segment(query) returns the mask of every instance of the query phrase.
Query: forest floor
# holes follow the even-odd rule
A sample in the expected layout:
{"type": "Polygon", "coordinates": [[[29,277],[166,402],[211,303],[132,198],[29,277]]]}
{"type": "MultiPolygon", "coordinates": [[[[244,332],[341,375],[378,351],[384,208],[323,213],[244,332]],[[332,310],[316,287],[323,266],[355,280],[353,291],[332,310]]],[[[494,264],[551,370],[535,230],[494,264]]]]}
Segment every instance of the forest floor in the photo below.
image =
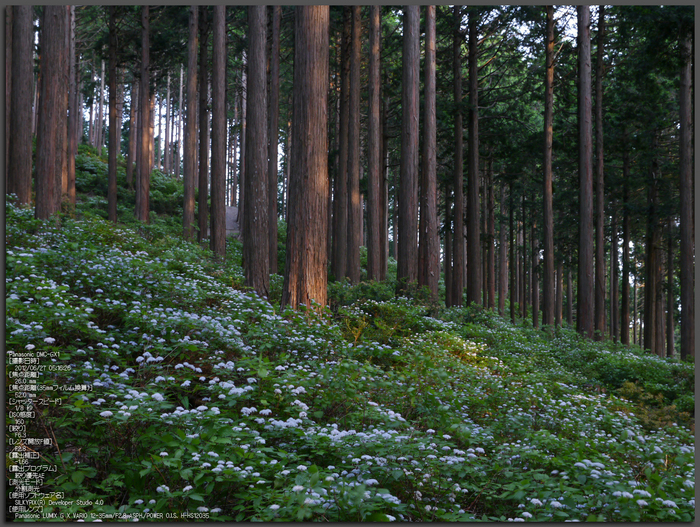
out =
{"type": "MultiPolygon", "coordinates": [[[[35,407],[36,418],[26,423],[26,437],[51,437],[51,444],[33,447],[44,462],[58,468],[45,476],[38,511],[72,520],[401,521],[689,521],[695,520],[694,365],[650,355],[637,347],[585,340],[569,328],[534,329],[528,321],[512,322],[480,308],[451,308],[424,302],[418,290],[409,297],[394,297],[395,261],[387,283],[329,283],[330,308],[320,315],[278,309],[283,277],[273,275],[269,302],[244,288],[240,241],[230,236],[224,264],[205,247],[182,241],[177,219],[154,216],[151,225],[112,224],[101,218],[102,202],[85,194],[76,219],[63,216],[49,223],[33,219],[33,211],[6,203],[6,328],[8,356],[35,358],[48,367],[39,373],[38,395],[54,402],[35,407]]],[[[10,379],[19,369],[15,362],[7,362],[10,379]]]]}

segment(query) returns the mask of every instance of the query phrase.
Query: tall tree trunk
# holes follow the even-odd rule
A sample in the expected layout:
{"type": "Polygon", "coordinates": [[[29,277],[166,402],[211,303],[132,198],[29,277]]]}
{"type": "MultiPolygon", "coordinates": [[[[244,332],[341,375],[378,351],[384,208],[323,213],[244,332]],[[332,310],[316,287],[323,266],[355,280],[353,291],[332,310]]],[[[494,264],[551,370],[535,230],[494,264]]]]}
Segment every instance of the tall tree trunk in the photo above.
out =
{"type": "Polygon", "coordinates": [[[208,98],[207,42],[209,34],[206,16],[207,6],[201,5],[199,16],[199,31],[200,35],[199,50],[199,103],[198,107],[199,123],[198,187],[198,234],[197,239],[200,244],[207,236],[207,231],[209,223],[208,214],[209,144],[210,132],[209,123],[208,98]]]}
{"type": "Polygon", "coordinates": [[[680,350],[682,360],[687,360],[695,356],[694,279],[694,212],[693,147],[691,83],[692,57],[692,29],[688,28],[682,34],[680,47],[682,63],[680,78],[679,100],[680,106],[680,254],[681,325],[681,335],[680,350]]]}
{"type": "Polygon", "coordinates": [[[418,179],[418,147],[419,141],[418,130],[419,108],[419,19],[419,6],[411,5],[404,8],[403,54],[402,111],[402,126],[399,201],[399,238],[397,266],[398,289],[403,290],[409,283],[417,281],[417,272],[418,248],[417,243],[418,179]]]}
{"type": "Polygon", "coordinates": [[[150,73],[149,30],[149,20],[150,14],[148,6],[143,6],[141,14],[142,37],[141,79],[139,92],[140,98],[139,109],[140,113],[139,122],[139,151],[138,158],[139,168],[137,173],[136,190],[136,219],[145,222],[149,222],[149,208],[150,168],[150,85],[149,77],[150,73]]]}
{"type": "Polygon", "coordinates": [[[630,315],[630,228],[629,201],[629,153],[627,147],[627,136],[625,131],[623,130],[623,174],[623,218],[622,229],[623,233],[622,250],[622,278],[620,334],[620,342],[625,345],[630,345],[629,333],[630,315]]]}
{"type": "Polygon", "coordinates": [[[618,256],[617,209],[617,205],[614,199],[611,205],[611,239],[610,262],[611,267],[610,274],[610,316],[611,324],[610,335],[614,342],[617,342],[619,337],[619,279],[618,256]]]}
{"type": "Polygon", "coordinates": [[[452,265],[453,256],[452,252],[453,248],[452,232],[451,195],[452,182],[445,181],[444,190],[444,201],[445,205],[444,218],[444,258],[443,263],[445,286],[445,303],[446,307],[450,307],[455,304],[452,297],[453,289],[453,269],[452,265]]]}
{"type": "Polygon", "coordinates": [[[226,250],[226,209],[225,205],[226,191],[226,32],[225,24],[226,18],[226,7],[222,5],[215,5],[213,17],[213,51],[212,84],[212,127],[211,180],[211,225],[210,246],[214,254],[224,258],[226,250]]]}
{"type": "Polygon", "coordinates": [[[104,114],[103,110],[104,100],[105,72],[105,65],[104,60],[101,60],[101,68],[100,85],[98,109],[97,119],[98,125],[96,128],[96,141],[97,155],[101,157],[101,150],[104,143],[103,131],[104,129],[104,114]]]}
{"type": "Polygon", "coordinates": [[[549,4],[546,8],[546,54],[544,125],[544,134],[545,138],[544,153],[543,213],[543,268],[543,325],[551,327],[554,323],[555,313],[554,254],[552,168],[553,124],[553,91],[554,69],[554,30],[553,7],[549,4]]]}
{"type": "MultiPolygon", "coordinates": [[[[654,354],[663,356],[663,337],[661,329],[661,322],[663,318],[662,286],[661,281],[661,258],[660,251],[661,237],[659,215],[659,205],[658,201],[659,185],[658,162],[654,156],[650,170],[648,190],[648,203],[646,249],[646,259],[645,263],[646,275],[644,287],[644,346],[654,354]]],[[[652,140],[651,151],[655,152],[658,147],[657,133],[655,131],[652,140]]]]}
{"type": "Polygon", "coordinates": [[[239,199],[238,220],[240,225],[243,225],[243,220],[245,213],[245,195],[246,185],[245,180],[247,172],[246,167],[247,162],[246,158],[247,146],[246,148],[247,128],[247,112],[248,90],[247,72],[248,62],[246,53],[244,50],[243,57],[241,84],[242,93],[241,98],[241,128],[240,151],[239,184],[239,199]]]}
{"type": "Polygon", "coordinates": [[[468,25],[469,35],[469,120],[468,179],[467,213],[467,253],[468,263],[467,304],[475,303],[481,305],[481,258],[480,249],[481,245],[479,193],[479,135],[478,120],[479,116],[478,107],[478,72],[477,53],[478,39],[477,28],[478,16],[474,10],[470,12],[468,25]]]}
{"type": "Polygon", "coordinates": [[[673,220],[670,216],[667,225],[668,232],[667,273],[667,292],[666,290],[667,306],[666,333],[667,338],[666,349],[666,356],[671,357],[675,356],[674,343],[674,314],[675,310],[674,291],[674,275],[673,270],[674,266],[673,257],[673,241],[674,237],[673,220]]]}
{"type": "Polygon", "coordinates": [[[555,301],[554,324],[556,328],[560,328],[562,324],[563,298],[563,261],[558,259],[556,273],[556,286],[555,301]]]}
{"type": "Polygon", "coordinates": [[[368,151],[368,233],[367,256],[367,274],[369,280],[378,280],[382,278],[381,266],[384,247],[382,243],[381,232],[385,227],[381,200],[383,183],[382,170],[382,149],[380,115],[380,43],[381,37],[380,14],[380,6],[374,5],[370,7],[369,26],[369,74],[368,151]]]}
{"type": "Polygon", "coordinates": [[[486,209],[486,221],[487,241],[488,245],[486,255],[486,262],[487,278],[486,282],[487,290],[487,307],[491,310],[495,309],[495,279],[496,275],[495,262],[495,202],[493,176],[493,155],[489,153],[487,169],[487,184],[485,190],[487,192],[486,209]]]}
{"type": "Polygon", "coordinates": [[[453,177],[454,189],[454,240],[452,284],[452,305],[459,306],[463,305],[464,275],[465,260],[464,219],[463,164],[463,132],[462,109],[462,91],[461,70],[462,66],[461,49],[463,38],[460,27],[462,21],[461,6],[455,5],[454,10],[453,51],[453,71],[454,121],[455,144],[454,155],[454,173],[453,177]]]}
{"type": "Polygon", "coordinates": [[[135,162],[137,150],[138,125],[137,121],[139,113],[138,109],[139,93],[139,84],[138,79],[135,79],[132,85],[130,97],[130,113],[129,136],[127,160],[126,173],[126,179],[128,187],[133,188],[133,182],[135,162]]]}
{"type": "Polygon", "coordinates": [[[195,203],[195,180],[197,176],[197,56],[199,13],[199,6],[191,6],[189,18],[188,56],[187,69],[187,86],[186,93],[187,101],[185,131],[183,146],[184,150],[184,163],[183,167],[184,189],[183,220],[183,237],[190,242],[194,239],[195,203]]]}
{"type": "Polygon", "coordinates": [[[166,88],[166,107],[165,130],[165,134],[163,150],[164,154],[163,159],[164,171],[167,175],[171,173],[171,168],[170,137],[170,133],[172,128],[170,124],[171,120],[171,115],[170,117],[171,109],[170,76],[170,72],[167,73],[166,88]]]}
{"type": "Polygon", "coordinates": [[[247,83],[249,126],[247,130],[245,157],[246,161],[244,204],[245,213],[243,217],[243,254],[246,285],[253,288],[261,296],[267,298],[269,294],[269,233],[268,228],[269,212],[267,165],[267,155],[268,149],[267,130],[268,124],[267,113],[266,58],[266,6],[248,6],[249,38],[249,69],[247,83]]]}
{"type": "Polygon", "coordinates": [[[234,96],[235,98],[233,103],[234,111],[234,126],[238,126],[238,131],[233,134],[233,141],[232,154],[233,158],[232,163],[231,207],[236,207],[238,203],[237,198],[238,170],[237,172],[238,164],[238,139],[240,135],[240,124],[238,111],[240,98],[236,97],[236,93],[234,90],[234,96]]]}
{"type": "MultiPolygon", "coordinates": [[[[183,125],[183,83],[184,65],[181,64],[180,73],[178,108],[178,139],[175,151],[175,174],[178,178],[180,175],[180,169],[181,159],[184,158],[183,148],[184,144],[183,125]]],[[[184,177],[184,165],[183,167],[183,179],[184,177]]]]}
{"type": "Polygon", "coordinates": [[[507,260],[506,217],[507,210],[506,209],[505,182],[502,181],[500,187],[500,194],[499,199],[500,205],[499,228],[499,262],[498,267],[499,271],[498,288],[498,312],[500,316],[504,316],[505,310],[505,301],[508,289],[508,269],[507,260]]]}
{"type": "Polygon", "coordinates": [[[76,190],[75,186],[76,168],[75,164],[78,146],[78,139],[82,126],[82,108],[80,104],[80,92],[78,80],[79,75],[75,49],[76,39],[75,31],[76,23],[75,6],[70,6],[70,12],[69,29],[70,33],[69,40],[69,108],[68,134],[67,157],[68,166],[67,169],[67,199],[73,209],[76,203],[76,190]]]}
{"type": "Polygon", "coordinates": [[[580,190],[579,237],[577,327],[577,331],[588,338],[592,338],[594,333],[593,230],[593,195],[592,158],[591,88],[590,12],[589,6],[578,6],[579,91],[579,168],[580,190]]]}
{"type": "Polygon", "coordinates": [[[573,279],[571,267],[571,258],[569,258],[569,262],[567,268],[567,324],[571,327],[573,327],[573,279]]]}
{"type": "Polygon", "coordinates": [[[119,148],[119,132],[117,124],[117,81],[116,77],[117,63],[117,48],[119,44],[116,31],[117,17],[115,6],[109,6],[109,53],[108,63],[109,85],[109,134],[108,157],[108,220],[117,223],[117,155],[119,148]]]}
{"type": "Polygon", "coordinates": [[[336,280],[342,280],[347,274],[348,207],[347,190],[348,130],[349,108],[349,83],[350,71],[349,48],[351,25],[351,10],[350,6],[345,6],[343,12],[343,28],[341,40],[341,69],[340,76],[341,90],[340,97],[339,166],[335,181],[333,208],[332,265],[332,272],[336,280]]]}
{"type": "Polygon", "coordinates": [[[67,159],[68,155],[68,115],[67,117],[69,94],[69,69],[70,27],[70,5],[64,6],[65,25],[66,29],[63,50],[63,61],[64,67],[61,71],[63,91],[59,92],[61,113],[61,117],[59,121],[60,128],[57,137],[57,146],[59,153],[57,170],[59,175],[60,189],[56,196],[57,201],[56,206],[59,211],[63,202],[67,199],[68,179],[68,164],[67,159]]]}
{"type": "MultiPolygon", "coordinates": [[[[380,205],[381,225],[379,230],[380,234],[380,244],[382,249],[380,256],[380,275],[379,280],[386,280],[388,266],[389,246],[388,229],[389,231],[389,146],[388,127],[386,124],[389,112],[389,96],[387,90],[382,97],[382,116],[380,121],[382,152],[382,174],[380,188],[380,205]]],[[[380,39],[380,54],[381,52],[381,38],[380,39]]],[[[379,32],[381,36],[381,26],[379,32]]],[[[386,77],[386,67],[385,69],[385,79],[386,77]]]]}
{"type": "Polygon", "coordinates": [[[18,5],[8,7],[12,12],[11,39],[11,74],[6,81],[11,81],[9,97],[10,105],[6,118],[11,132],[6,135],[9,141],[8,153],[7,184],[6,192],[17,194],[19,204],[29,205],[31,201],[32,169],[32,103],[31,99],[32,91],[30,87],[33,83],[33,40],[32,7],[28,5],[18,5]]]}
{"type": "Polygon", "coordinates": [[[360,178],[360,56],[361,48],[360,37],[361,29],[360,6],[354,5],[352,9],[352,15],[350,49],[349,114],[348,119],[348,160],[347,183],[348,215],[348,232],[347,275],[351,283],[356,284],[360,279],[360,247],[362,243],[361,231],[362,227],[362,213],[359,184],[360,178]]]}
{"type": "Polygon", "coordinates": [[[515,324],[515,319],[516,313],[515,308],[517,300],[518,287],[517,280],[517,272],[516,255],[517,251],[516,244],[514,213],[515,203],[514,205],[513,183],[511,180],[509,187],[509,232],[510,238],[509,243],[510,247],[509,256],[510,280],[510,314],[511,322],[515,324]]]}
{"type": "Polygon", "coordinates": [[[36,158],[36,197],[35,216],[40,219],[47,219],[58,210],[61,189],[60,154],[58,137],[66,116],[66,107],[62,106],[66,89],[64,72],[66,68],[67,18],[64,6],[46,5],[42,20],[41,43],[40,76],[36,158]]]}
{"type": "Polygon", "coordinates": [[[298,6],[295,18],[295,44],[293,95],[294,118],[292,135],[297,138],[308,138],[307,142],[294,140],[289,181],[289,215],[284,286],[281,305],[296,308],[301,304],[311,308],[314,301],[322,310],[327,300],[327,224],[329,183],[327,169],[327,111],[329,36],[329,6],[298,6]]]}
{"type": "Polygon", "coordinates": [[[279,63],[280,45],[281,6],[277,5],[272,7],[272,19],[271,48],[269,60],[270,68],[269,116],[269,144],[268,161],[269,193],[269,238],[270,274],[276,274],[278,270],[277,257],[278,232],[277,228],[278,170],[279,117],[279,89],[280,67],[279,63]]]}
{"type": "Polygon", "coordinates": [[[602,80],[604,73],[603,59],[605,30],[604,13],[604,5],[600,5],[599,10],[597,43],[596,84],[596,113],[595,117],[596,135],[596,210],[595,237],[596,241],[595,280],[595,340],[602,340],[605,332],[605,248],[604,225],[605,216],[604,175],[603,122],[603,93],[602,80]]]}
{"type": "Polygon", "coordinates": [[[532,211],[533,215],[531,225],[531,245],[532,265],[531,269],[532,285],[531,289],[532,301],[532,319],[534,328],[539,328],[539,279],[538,275],[539,271],[539,249],[536,228],[536,220],[535,211],[532,211]]]}
{"type": "Polygon", "coordinates": [[[437,141],[436,100],[436,49],[435,6],[426,6],[425,19],[425,49],[424,84],[425,93],[424,100],[423,138],[423,147],[420,195],[420,233],[418,283],[422,286],[427,286],[433,298],[437,300],[439,275],[439,255],[440,249],[437,204],[437,163],[436,159],[437,141]]]}

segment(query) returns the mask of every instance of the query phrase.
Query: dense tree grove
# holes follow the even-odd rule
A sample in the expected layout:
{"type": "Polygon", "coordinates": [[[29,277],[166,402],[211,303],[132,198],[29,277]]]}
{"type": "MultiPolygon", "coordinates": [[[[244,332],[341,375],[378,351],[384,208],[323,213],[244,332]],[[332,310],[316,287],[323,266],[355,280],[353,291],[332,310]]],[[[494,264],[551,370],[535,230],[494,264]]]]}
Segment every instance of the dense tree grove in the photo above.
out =
{"type": "Polygon", "coordinates": [[[547,332],[568,323],[586,337],[639,344],[655,355],[694,359],[694,219],[693,84],[694,8],[690,6],[502,6],[274,6],[15,6],[7,10],[7,128],[6,191],[44,220],[59,212],[75,214],[77,144],[90,145],[107,159],[105,215],[116,223],[125,210],[117,182],[123,168],[135,205],[128,213],[147,226],[155,211],[149,198],[162,190],[151,182],[154,171],[185,184],[180,208],[183,238],[207,244],[224,258],[227,217],[237,206],[247,285],[267,298],[272,274],[284,275],[284,305],[326,305],[328,280],[356,282],[387,280],[387,261],[396,260],[396,294],[415,294],[425,285],[431,298],[448,306],[473,304],[543,326],[547,332]]]}

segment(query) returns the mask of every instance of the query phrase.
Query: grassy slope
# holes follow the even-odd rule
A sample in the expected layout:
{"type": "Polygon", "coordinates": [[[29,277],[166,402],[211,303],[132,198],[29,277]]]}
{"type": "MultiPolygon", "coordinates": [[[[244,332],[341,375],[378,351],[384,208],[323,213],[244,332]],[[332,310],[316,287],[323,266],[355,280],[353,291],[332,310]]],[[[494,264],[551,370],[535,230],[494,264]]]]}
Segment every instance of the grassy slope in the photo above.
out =
{"type": "MultiPolygon", "coordinates": [[[[366,300],[368,288],[335,287],[334,298],[347,300],[321,317],[282,312],[241,288],[240,247],[230,240],[226,265],[215,262],[209,252],[164,234],[163,223],[142,231],[110,225],[98,218],[63,219],[60,227],[32,220],[32,213],[7,206],[7,350],[26,353],[56,352],[38,382],[48,385],[92,384],[92,391],[60,392],[61,404],[42,405],[27,431],[30,438],[54,434],[57,446],[36,449],[59,470],[46,478],[46,491],[64,492],[64,504],[45,503],[45,511],[95,518],[159,519],[153,513],[177,512],[180,519],[292,520],[529,520],[596,519],[614,521],[694,519],[694,438],[686,426],[693,411],[693,367],[651,357],[635,350],[584,341],[566,329],[553,336],[513,325],[494,315],[456,308],[434,312],[410,299],[366,300]]],[[[382,298],[379,284],[368,295],[382,298]]]]}

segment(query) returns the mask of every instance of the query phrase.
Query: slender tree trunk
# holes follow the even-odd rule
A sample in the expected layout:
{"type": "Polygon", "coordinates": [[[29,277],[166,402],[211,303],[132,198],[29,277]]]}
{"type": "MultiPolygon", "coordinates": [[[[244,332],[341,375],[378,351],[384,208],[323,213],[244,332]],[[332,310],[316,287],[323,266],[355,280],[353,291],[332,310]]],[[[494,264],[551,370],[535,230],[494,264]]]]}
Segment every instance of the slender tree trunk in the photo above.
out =
{"type": "MultiPolygon", "coordinates": [[[[379,229],[381,250],[380,257],[380,273],[379,280],[386,280],[388,266],[389,246],[388,234],[389,224],[389,145],[388,128],[386,122],[389,111],[389,97],[386,91],[382,99],[382,116],[380,120],[381,135],[382,167],[382,173],[380,185],[380,209],[381,225],[379,229]]],[[[381,25],[378,31],[381,37],[381,25]]],[[[381,52],[381,38],[380,39],[380,54],[381,52]]],[[[379,90],[381,93],[381,85],[379,90]]]]}
{"type": "Polygon", "coordinates": [[[508,289],[508,278],[506,224],[506,208],[505,185],[503,181],[500,186],[500,195],[499,199],[500,203],[499,230],[499,262],[498,266],[499,270],[498,289],[498,312],[500,316],[504,316],[505,310],[505,301],[508,289]]]}
{"type": "MultiPolygon", "coordinates": [[[[184,158],[184,149],[183,120],[184,116],[183,111],[183,83],[184,65],[181,64],[180,73],[179,91],[178,106],[179,104],[178,113],[178,137],[177,146],[175,152],[175,173],[178,178],[180,175],[180,169],[181,159],[184,158]]],[[[183,180],[184,178],[184,164],[183,166],[183,180]]]]}
{"type": "Polygon", "coordinates": [[[488,197],[486,202],[487,226],[486,224],[488,246],[486,256],[487,279],[486,283],[488,292],[487,297],[487,307],[491,310],[495,310],[495,279],[496,275],[495,262],[495,207],[493,175],[493,156],[490,154],[487,167],[487,178],[488,182],[485,190],[488,197]]]}
{"type": "Polygon", "coordinates": [[[521,318],[524,319],[527,317],[528,298],[528,288],[530,276],[528,272],[527,232],[526,227],[527,223],[526,204],[525,194],[522,196],[521,219],[521,227],[520,231],[521,237],[521,251],[519,260],[520,270],[520,298],[521,318]]]}
{"type": "Polygon", "coordinates": [[[545,143],[544,148],[544,170],[543,203],[544,216],[543,221],[543,257],[544,261],[543,278],[543,325],[551,327],[554,323],[555,300],[554,267],[554,246],[552,171],[553,123],[553,91],[554,69],[554,30],[553,7],[549,4],[546,8],[546,54],[544,126],[545,143]]]}
{"type": "Polygon", "coordinates": [[[531,224],[531,243],[532,265],[531,269],[532,283],[531,293],[532,295],[532,313],[533,327],[538,329],[539,325],[539,249],[536,228],[537,228],[533,210],[533,216],[531,224]]]}
{"type": "Polygon", "coordinates": [[[65,106],[62,106],[66,89],[63,72],[66,68],[67,19],[64,6],[46,5],[44,9],[41,34],[40,87],[37,134],[36,163],[36,201],[35,214],[38,219],[47,219],[58,210],[61,188],[61,183],[59,139],[60,129],[66,117],[65,106]]]}
{"type": "Polygon", "coordinates": [[[452,297],[453,289],[453,270],[452,263],[453,257],[452,253],[453,249],[451,207],[451,182],[445,181],[444,190],[444,201],[445,205],[444,220],[444,230],[445,234],[444,241],[444,258],[443,262],[445,285],[445,301],[446,307],[450,307],[455,304],[452,297]]]}
{"type": "Polygon", "coordinates": [[[246,145],[247,135],[247,115],[248,85],[247,74],[248,62],[245,50],[243,56],[241,83],[242,92],[241,101],[241,128],[240,151],[239,184],[239,207],[238,214],[239,224],[243,225],[243,220],[245,213],[245,195],[246,185],[245,180],[247,173],[246,166],[247,162],[246,155],[247,149],[246,145]]]}
{"type": "Polygon", "coordinates": [[[556,328],[560,328],[562,324],[563,298],[563,261],[559,260],[557,263],[556,276],[556,290],[554,320],[554,324],[556,328]]]}
{"type": "Polygon", "coordinates": [[[201,243],[207,236],[207,231],[209,223],[208,213],[209,145],[210,136],[208,104],[208,90],[207,43],[209,34],[206,17],[207,6],[200,6],[199,27],[200,38],[199,47],[199,104],[198,108],[199,120],[199,153],[198,158],[199,162],[198,169],[198,216],[198,242],[201,243]]]}
{"type": "Polygon", "coordinates": [[[68,109],[69,113],[67,133],[67,182],[66,197],[72,209],[76,203],[75,178],[76,173],[75,162],[78,142],[77,133],[78,126],[82,119],[82,113],[79,103],[78,85],[77,81],[78,77],[75,49],[75,6],[71,5],[69,9],[69,83],[68,81],[69,89],[68,109]]]}
{"type": "MultiPolygon", "coordinates": [[[[626,146],[623,146],[623,218],[622,229],[623,233],[622,252],[622,278],[620,336],[620,342],[625,345],[630,345],[629,333],[630,317],[630,286],[629,282],[630,276],[630,226],[629,203],[629,153],[626,146]]],[[[627,135],[623,129],[623,145],[627,145],[627,135]]]]}
{"type": "Polygon", "coordinates": [[[187,71],[187,88],[186,92],[187,102],[184,144],[184,163],[183,167],[184,185],[183,226],[183,237],[190,242],[194,239],[195,203],[195,180],[197,176],[197,56],[199,13],[199,6],[191,6],[189,18],[188,56],[187,71]]]}
{"type": "Polygon", "coordinates": [[[139,114],[138,108],[139,94],[139,84],[137,79],[135,79],[132,85],[130,97],[130,113],[129,136],[127,161],[126,172],[126,177],[127,185],[131,188],[133,188],[133,183],[134,171],[137,148],[138,125],[137,121],[137,117],[139,114]]]}
{"type": "Polygon", "coordinates": [[[68,116],[67,116],[69,96],[69,64],[70,32],[70,5],[64,6],[65,25],[66,29],[63,50],[63,61],[64,67],[60,72],[62,79],[61,84],[65,89],[59,93],[60,101],[61,116],[59,123],[60,128],[57,137],[57,142],[59,154],[57,161],[58,165],[57,170],[59,175],[60,189],[56,196],[57,202],[56,204],[57,210],[60,210],[63,201],[67,200],[68,178],[68,116]]]}
{"type": "Polygon", "coordinates": [[[246,285],[253,288],[261,296],[267,298],[269,294],[269,232],[268,228],[269,212],[267,162],[268,145],[267,134],[268,121],[267,115],[266,56],[266,6],[248,6],[249,36],[249,69],[247,83],[249,126],[247,130],[245,157],[246,161],[244,204],[245,214],[243,218],[243,251],[246,285]]]}
{"type": "Polygon", "coordinates": [[[271,50],[269,59],[270,69],[269,123],[269,141],[268,164],[269,190],[269,238],[270,274],[276,274],[278,270],[277,259],[277,239],[278,235],[277,228],[278,170],[279,100],[280,84],[279,86],[280,68],[279,62],[280,46],[281,5],[272,6],[272,19],[271,50]]]}
{"type": "Polygon", "coordinates": [[[569,264],[567,268],[567,324],[571,327],[573,327],[573,280],[571,266],[571,258],[569,258],[569,264]]]}
{"type": "Polygon", "coordinates": [[[454,173],[453,177],[454,189],[454,239],[452,285],[452,305],[459,306],[463,304],[465,255],[464,222],[463,159],[462,83],[461,73],[462,65],[461,45],[464,39],[460,29],[462,20],[461,6],[457,5],[453,7],[454,12],[453,49],[453,72],[454,122],[455,143],[454,156],[454,173]]]}
{"type": "Polygon", "coordinates": [[[139,107],[140,113],[139,123],[140,137],[139,165],[138,176],[136,184],[136,219],[147,223],[149,219],[149,208],[150,168],[150,120],[150,83],[149,78],[150,74],[149,31],[149,6],[143,6],[141,14],[142,34],[142,53],[141,68],[140,101],[139,107]]]}
{"type": "MultiPolygon", "coordinates": [[[[659,216],[659,205],[658,201],[659,185],[658,162],[654,157],[650,171],[648,190],[648,205],[645,267],[646,271],[646,278],[644,286],[644,346],[654,354],[663,356],[663,337],[661,329],[661,322],[663,318],[662,286],[661,281],[661,261],[660,250],[661,238],[659,216]]],[[[651,151],[656,152],[658,141],[655,131],[652,140],[651,151]]]]}
{"type": "Polygon", "coordinates": [[[380,5],[374,5],[370,7],[369,26],[369,71],[368,156],[368,234],[367,257],[367,272],[369,280],[380,280],[382,276],[381,266],[383,246],[380,232],[384,229],[381,199],[383,183],[382,172],[382,154],[380,114],[380,43],[381,37],[380,14],[380,5]]]}
{"type": "Polygon", "coordinates": [[[596,209],[595,238],[596,242],[595,277],[595,340],[602,340],[605,332],[605,243],[604,228],[605,214],[604,177],[603,132],[603,93],[602,80],[604,73],[603,59],[605,30],[604,15],[604,5],[600,5],[599,10],[596,62],[596,110],[595,114],[596,140],[596,209]]]}
{"type": "Polygon", "coordinates": [[[510,314],[511,322],[515,324],[515,317],[516,313],[515,309],[517,298],[518,287],[517,280],[516,251],[517,253],[515,232],[514,213],[514,204],[513,183],[511,180],[509,191],[509,231],[510,239],[509,243],[510,247],[509,256],[510,280],[510,314]]]}
{"type": "Polygon", "coordinates": [[[117,122],[117,81],[116,77],[117,63],[117,46],[119,45],[116,26],[117,22],[116,17],[116,6],[109,6],[109,62],[108,66],[109,82],[109,134],[108,157],[108,220],[117,223],[117,157],[119,141],[118,139],[119,133],[117,122]]]}
{"type": "Polygon", "coordinates": [[[360,7],[356,5],[352,7],[350,50],[350,59],[348,135],[348,153],[347,188],[348,210],[348,230],[347,275],[351,283],[356,284],[360,279],[360,247],[362,243],[361,233],[362,213],[359,184],[360,178],[360,40],[361,27],[360,7]]]}
{"type": "Polygon", "coordinates": [[[351,7],[345,6],[343,12],[343,28],[341,40],[341,70],[340,75],[341,91],[340,96],[339,165],[338,172],[335,179],[333,210],[332,262],[332,272],[336,280],[341,280],[347,276],[348,205],[347,194],[348,125],[349,113],[349,83],[350,71],[349,48],[351,25],[351,7]]]}
{"type": "Polygon", "coordinates": [[[618,342],[619,334],[619,279],[618,256],[617,212],[617,205],[614,199],[611,205],[611,239],[610,262],[611,266],[610,277],[610,314],[611,326],[610,335],[614,342],[618,342]]]}
{"type": "Polygon", "coordinates": [[[171,109],[170,76],[170,72],[167,73],[166,88],[166,107],[165,130],[165,136],[163,149],[164,153],[164,171],[167,175],[171,173],[171,167],[170,138],[170,132],[172,128],[170,124],[171,120],[171,115],[170,117],[171,109]]]}
{"type": "Polygon", "coordinates": [[[692,107],[691,76],[693,51],[692,46],[692,28],[683,32],[680,43],[682,64],[680,76],[679,100],[680,106],[680,245],[681,332],[681,340],[680,345],[681,359],[685,361],[695,356],[694,279],[694,204],[692,107]]]}
{"type": "Polygon", "coordinates": [[[673,241],[674,237],[673,226],[673,220],[669,217],[667,226],[668,230],[667,275],[667,290],[666,294],[667,302],[666,334],[667,338],[666,349],[666,356],[671,357],[675,356],[674,343],[674,314],[675,310],[674,293],[674,275],[673,270],[674,266],[673,257],[673,241]]]}
{"type": "Polygon", "coordinates": [[[98,125],[96,128],[96,141],[97,155],[101,157],[101,150],[104,143],[103,133],[104,127],[104,117],[103,109],[104,101],[105,71],[105,65],[104,60],[101,60],[101,68],[100,85],[98,109],[97,119],[98,125]]]}
{"type": "Polygon", "coordinates": [[[213,51],[212,84],[212,132],[211,177],[211,224],[210,247],[215,254],[223,258],[226,252],[226,209],[225,205],[226,189],[226,63],[226,7],[222,5],[215,5],[213,17],[213,51]]]}
{"type": "Polygon", "coordinates": [[[478,71],[477,54],[478,38],[477,15],[473,10],[469,15],[469,60],[469,130],[468,171],[469,175],[467,205],[467,255],[468,259],[467,266],[469,270],[467,288],[467,304],[475,303],[481,304],[481,273],[480,234],[479,179],[479,170],[478,85],[478,71]]]}
{"type": "Polygon", "coordinates": [[[294,118],[292,136],[297,137],[308,137],[309,141],[294,141],[291,163],[288,230],[284,286],[281,305],[296,308],[301,304],[311,308],[314,301],[321,310],[327,303],[327,224],[329,183],[327,169],[327,111],[329,36],[329,6],[298,6],[295,19],[295,44],[293,95],[294,118]]]}
{"type": "Polygon", "coordinates": [[[10,101],[9,112],[5,115],[11,132],[7,136],[9,143],[8,151],[7,186],[6,192],[17,194],[19,204],[29,205],[31,201],[32,171],[32,103],[31,98],[32,92],[30,88],[33,84],[33,40],[32,7],[28,5],[8,6],[12,13],[11,38],[11,75],[6,80],[11,81],[8,100],[10,101]]]}
{"type": "Polygon", "coordinates": [[[580,202],[579,227],[580,225],[577,320],[577,331],[588,338],[592,338],[594,334],[593,231],[593,188],[592,165],[591,80],[590,19],[590,8],[586,6],[578,6],[579,87],[579,156],[580,202]]]}
{"type": "Polygon", "coordinates": [[[439,255],[440,249],[437,204],[437,162],[436,158],[437,146],[436,93],[436,47],[435,6],[426,6],[425,19],[425,55],[424,86],[423,153],[422,158],[420,208],[419,285],[428,287],[433,298],[437,300],[439,275],[439,255]]]}
{"type": "MultiPolygon", "coordinates": [[[[238,139],[240,135],[240,126],[238,110],[239,106],[240,98],[236,98],[233,103],[234,111],[234,126],[238,126],[238,132],[233,134],[232,161],[232,175],[231,198],[231,206],[236,207],[238,203],[237,198],[238,170],[237,172],[238,162],[238,139]]],[[[234,90],[234,98],[236,92],[234,90]]]]}
{"type": "Polygon", "coordinates": [[[418,195],[418,146],[419,142],[418,129],[419,107],[419,23],[420,19],[418,6],[412,5],[404,7],[403,55],[402,110],[402,129],[399,198],[399,238],[397,268],[398,287],[401,292],[408,284],[417,280],[418,265],[417,227],[418,195]]]}

